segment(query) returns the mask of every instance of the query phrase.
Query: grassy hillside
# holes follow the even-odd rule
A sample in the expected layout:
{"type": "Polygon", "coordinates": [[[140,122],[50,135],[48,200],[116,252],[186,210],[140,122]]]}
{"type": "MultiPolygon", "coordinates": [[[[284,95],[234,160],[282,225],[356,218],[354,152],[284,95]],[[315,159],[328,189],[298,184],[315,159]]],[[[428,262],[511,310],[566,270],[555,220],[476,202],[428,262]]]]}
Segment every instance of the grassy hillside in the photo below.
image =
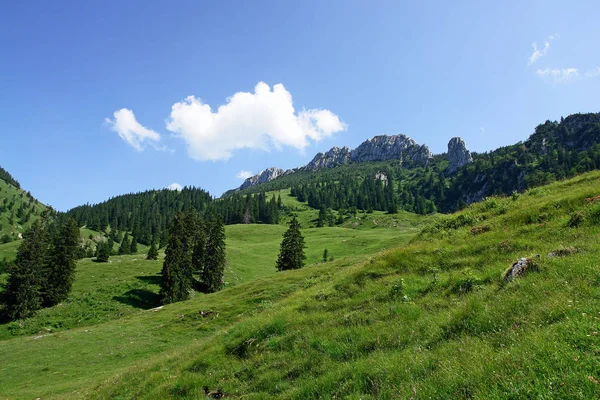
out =
{"type": "MultiPolygon", "coordinates": [[[[10,398],[205,398],[202,387],[221,388],[231,398],[444,398],[596,398],[600,395],[597,342],[600,301],[600,244],[600,200],[600,173],[595,172],[508,198],[492,198],[450,216],[441,216],[410,242],[410,231],[378,228],[392,233],[386,242],[397,248],[377,255],[375,244],[363,246],[362,256],[315,264],[296,271],[268,273],[211,295],[196,295],[192,300],[153,310],[134,312],[103,324],[0,341],[0,393],[10,398]],[[532,257],[536,266],[526,275],[508,283],[501,278],[505,269],[521,257],[532,257]],[[205,318],[199,311],[211,312],[205,318]]],[[[307,240],[314,248],[330,242],[340,228],[307,229],[307,240]]],[[[231,240],[252,236],[265,226],[242,226],[247,232],[227,232],[231,240]]],[[[110,288],[99,274],[89,286],[110,288]]],[[[379,231],[374,228],[347,230],[354,235],[379,231]]],[[[340,252],[358,247],[357,242],[347,248],[338,242],[340,252]]],[[[248,246],[250,254],[260,247],[256,238],[255,246],[248,246]]]]}
{"type": "MultiPolygon", "coordinates": [[[[70,299],[59,306],[41,311],[35,318],[0,325],[0,356],[10,360],[10,368],[0,367],[0,393],[36,396],[54,394],[60,397],[76,389],[92,384],[150,356],[169,351],[194,339],[187,322],[188,317],[198,320],[198,310],[184,315],[179,307],[185,305],[206,310],[219,309],[218,323],[231,324],[231,319],[253,314],[269,307],[273,302],[310,282],[275,272],[274,266],[284,227],[268,225],[237,225],[226,227],[228,264],[225,279],[232,288],[219,292],[219,296],[196,294],[190,301],[156,311],[145,311],[157,306],[158,276],[162,261],[145,261],[139,256],[112,256],[109,263],[101,264],[86,260],[79,261],[76,281],[70,299]],[[177,310],[177,319],[184,318],[175,324],[171,323],[171,311],[177,310]],[[30,369],[31,362],[45,365],[39,368],[30,369]],[[90,339],[89,333],[94,333],[99,340],[90,339]],[[16,335],[34,335],[10,339],[16,335]],[[107,354],[108,346],[116,346],[107,354]],[[124,338],[133,339],[127,345],[124,338]],[[156,317],[156,325],[150,320],[156,317]]],[[[373,252],[407,242],[418,231],[409,220],[404,229],[377,229],[364,231],[340,228],[307,229],[303,231],[307,242],[307,263],[314,263],[305,270],[318,275],[325,271],[329,272],[366,260],[373,252]],[[320,261],[325,246],[336,261],[324,263],[320,261]]],[[[200,337],[209,333],[198,326],[200,337]]]]}
{"type": "MultiPolygon", "coordinates": [[[[7,236],[12,241],[18,239],[20,234],[35,220],[46,207],[41,203],[35,199],[25,191],[14,186],[0,179],[0,247],[2,244],[2,237],[7,236]]],[[[2,257],[3,245],[0,249],[0,258],[2,257]]]]}

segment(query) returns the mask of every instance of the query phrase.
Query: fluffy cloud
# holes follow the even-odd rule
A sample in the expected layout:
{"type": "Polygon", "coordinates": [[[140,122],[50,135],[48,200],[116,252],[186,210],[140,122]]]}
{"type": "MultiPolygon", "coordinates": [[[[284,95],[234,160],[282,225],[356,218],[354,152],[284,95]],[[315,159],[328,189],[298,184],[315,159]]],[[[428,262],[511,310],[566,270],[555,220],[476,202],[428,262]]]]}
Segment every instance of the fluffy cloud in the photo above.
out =
{"type": "Polygon", "coordinates": [[[346,130],[347,126],[331,111],[324,109],[314,109],[295,112],[291,95],[282,84],[275,85],[272,90],[265,82],[259,82],[256,86],[254,92],[238,92],[228,99],[226,103],[213,112],[210,106],[192,95],[173,105],[170,116],[167,120],[167,129],[183,139],[188,147],[188,153],[192,158],[200,160],[225,160],[231,157],[234,150],[244,148],[258,149],[267,151],[273,148],[280,149],[285,146],[302,149],[308,145],[310,140],[317,141],[338,132],[346,130]]]}
{"type": "Polygon", "coordinates": [[[172,190],[181,191],[183,188],[183,186],[177,183],[173,183],[165,187],[165,189],[172,190]]]}
{"type": "MultiPolygon", "coordinates": [[[[137,120],[133,112],[128,109],[124,108],[113,112],[114,120],[107,118],[105,120],[112,130],[118,133],[120,137],[138,151],[142,151],[146,142],[156,142],[160,141],[160,135],[156,132],[141,125],[137,120]]],[[[159,148],[155,146],[156,150],[165,150],[165,148],[159,148]]]]}
{"type": "Polygon", "coordinates": [[[254,175],[253,174],[251,171],[241,170],[236,176],[237,178],[244,179],[244,180],[254,175]]]}
{"type": "Polygon", "coordinates": [[[579,72],[577,68],[569,68],[555,69],[548,68],[544,69],[538,69],[535,74],[542,79],[549,80],[555,83],[564,83],[569,82],[575,80],[580,76],[579,72]]]}

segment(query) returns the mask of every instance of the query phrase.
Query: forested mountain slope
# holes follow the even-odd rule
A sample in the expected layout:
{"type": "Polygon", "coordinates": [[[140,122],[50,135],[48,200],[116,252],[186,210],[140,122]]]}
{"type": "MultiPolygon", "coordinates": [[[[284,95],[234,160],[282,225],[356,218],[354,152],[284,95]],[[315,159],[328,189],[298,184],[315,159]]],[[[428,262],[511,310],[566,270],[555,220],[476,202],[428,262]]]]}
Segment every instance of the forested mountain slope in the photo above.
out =
{"type": "MultiPolygon", "coordinates": [[[[444,154],[433,156],[426,164],[400,160],[358,163],[344,165],[330,164],[332,168],[304,168],[279,176],[272,181],[245,189],[241,194],[285,188],[291,188],[299,200],[308,202],[312,208],[393,210],[399,208],[418,213],[430,213],[435,211],[450,212],[491,195],[509,194],[577,175],[600,167],[600,114],[572,114],[558,122],[547,121],[536,127],[534,132],[526,141],[484,153],[462,154],[467,162],[459,167],[449,168],[448,159],[455,159],[456,154],[444,154]],[[385,189],[389,181],[394,182],[393,187],[385,189]]],[[[452,151],[456,141],[454,137],[448,145],[452,151]]]]}

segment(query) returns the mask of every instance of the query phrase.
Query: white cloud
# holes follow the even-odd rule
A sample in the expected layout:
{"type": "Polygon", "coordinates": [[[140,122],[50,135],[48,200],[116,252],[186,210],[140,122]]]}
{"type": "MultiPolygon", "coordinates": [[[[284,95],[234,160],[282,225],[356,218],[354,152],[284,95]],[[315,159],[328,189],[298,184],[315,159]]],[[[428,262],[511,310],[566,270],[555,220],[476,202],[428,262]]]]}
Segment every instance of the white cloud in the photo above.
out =
{"type": "MultiPolygon", "coordinates": [[[[160,141],[160,135],[156,132],[141,125],[137,120],[133,112],[128,109],[124,108],[113,113],[114,119],[105,118],[105,122],[109,125],[111,129],[119,134],[119,136],[138,151],[143,151],[145,142],[156,142],[160,141]]],[[[152,146],[159,150],[164,150],[167,148],[152,146]]]]}
{"type": "Polygon", "coordinates": [[[244,180],[254,175],[253,174],[251,171],[241,170],[236,176],[237,178],[244,179],[244,180]]]}
{"type": "Polygon", "coordinates": [[[545,44],[543,49],[538,49],[537,47],[537,43],[534,42],[532,45],[533,49],[533,54],[529,57],[528,61],[528,65],[531,65],[537,61],[537,60],[546,55],[550,45],[549,41],[545,41],[545,44]]]}
{"type": "Polygon", "coordinates": [[[538,49],[537,41],[532,44],[533,51],[531,55],[528,60],[528,65],[532,65],[538,60],[546,55],[550,47],[550,41],[560,38],[559,34],[555,33],[548,36],[544,42],[544,48],[538,49]]]}
{"type": "Polygon", "coordinates": [[[596,69],[589,71],[588,71],[583,75],[587,78],[597,77],[600,76],[600,67],[597,67],[596,69]]]}
{"type": "Polygon", "coordinates": [[[183,138],[188,147],[188,153],[192,158],[200,160],[225,160],[231,157],[234,150],[244,148],[258,149],[268,151],[272,148],[280,149],[285,146],[302,150],[309,144],[309,140],[317,141],[347,129],[347,125],[340,121],[339,117],[325,109],[303,110],[297,113],[294,108],[291,95],[282,84],[274,85],[272,90],[265,82],[259,82],[256,86],[254,92],[239,92],[227,99],[227,103],[221,106],[214,112],[209,105],[204,103],[198,98],[191,96],[173,105],[170,116],[166,122],[168,130],[183,138]]]}
{"type": "Polygon", "coordinates": [[[181,191],[183,188],[183,186],[177,183],[173,183],[165,187],[165,189],[172,190],[181,191]]]}
{"type": "Polygon", "coordinates": [[[538,69],[535,74],[542,79],[549,80],[555,83],[566,83],[578,79],[580,75],[577,68],[569,68],[555,69],[548,68],[544,69],[538,69]]]}

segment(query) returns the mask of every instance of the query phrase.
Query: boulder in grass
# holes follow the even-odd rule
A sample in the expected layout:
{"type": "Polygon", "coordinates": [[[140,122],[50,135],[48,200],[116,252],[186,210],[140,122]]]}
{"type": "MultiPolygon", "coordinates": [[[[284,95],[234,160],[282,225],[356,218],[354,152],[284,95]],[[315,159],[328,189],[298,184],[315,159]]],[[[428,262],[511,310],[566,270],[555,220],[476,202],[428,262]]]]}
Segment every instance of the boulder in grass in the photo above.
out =
{"type": "Polygon", "coordinates": [[[504,272],[503,277],[505,281],[509,282],[516,278],[525,274],[528,272],[538,270],[537,263],[531,258],[523,257],[516,262],[504,272]]]}

